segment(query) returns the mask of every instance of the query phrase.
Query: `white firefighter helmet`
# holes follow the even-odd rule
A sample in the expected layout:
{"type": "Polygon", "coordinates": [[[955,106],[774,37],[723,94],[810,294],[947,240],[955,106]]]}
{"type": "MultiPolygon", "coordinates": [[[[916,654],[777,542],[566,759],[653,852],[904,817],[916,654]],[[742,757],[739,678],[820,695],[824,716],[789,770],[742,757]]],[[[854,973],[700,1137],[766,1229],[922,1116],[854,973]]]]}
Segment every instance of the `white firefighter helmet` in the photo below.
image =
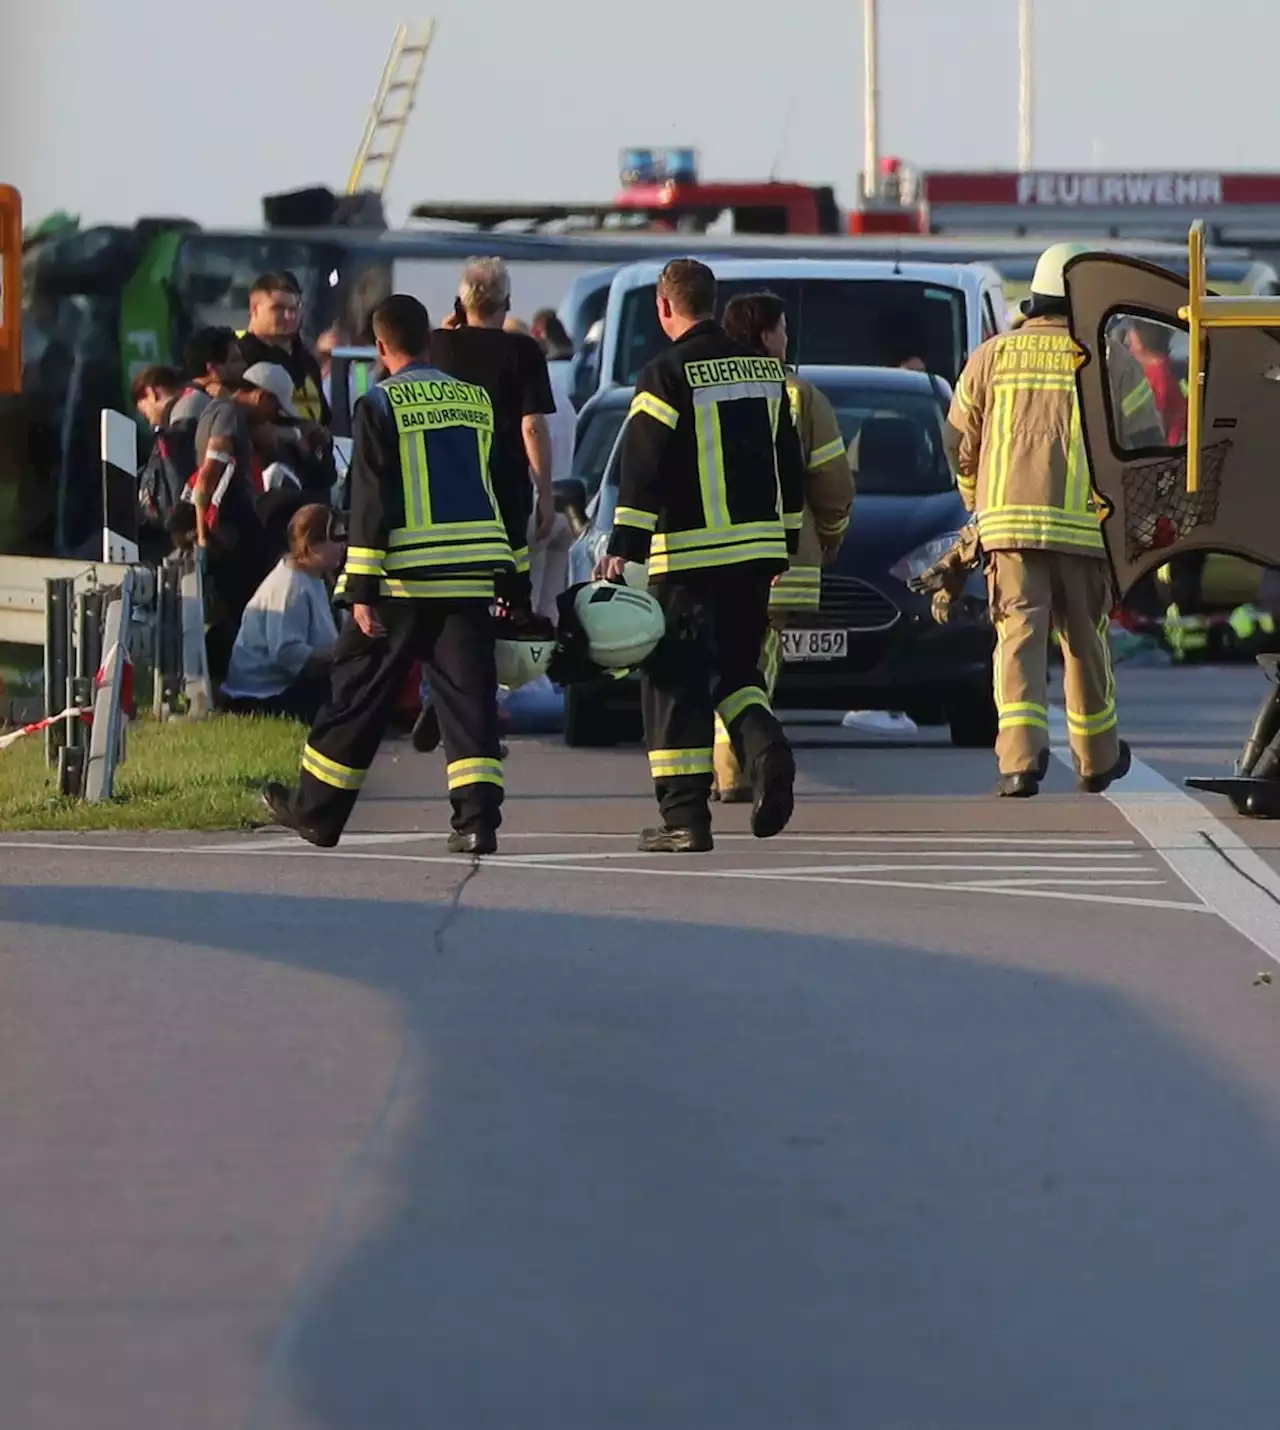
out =
{"type": "Polygon", "coordinates": [[[527,637],[513,638],[501,637],[495,640],[495,654],[498,684],[512,690],[519,688],[546,674],[556,651],[556,642],[550,637],[535,638],[527,637]]]}
{"type": "Polygon", "coordinates": [[[665,615],[657,600],[645,591],[603,581],[594,581],[584,586],[574,599],[575,614],[586,638],[590,659],[603,669],[623,669],[637,666],[652,653],[665,633],[665,615]]]}
{"type": "Polygon", "coordinates": [[[1023,312],[1029,312],[1037,297],[1061,300],[1065,298],[1064,268],[1072,258],[1092,251],[1087,245],[1076,242],[1060,242],[1044,250],[1037,262],[1031,282],[1031,296],[1022,303],[1023,312]]]}
{"type": "Polygon", "coordinates": [[[648,591],[648,577],[647,564],[638,562],[626,562],[622,573],[624,582],[630,588],[644,591],[648,591]]]}

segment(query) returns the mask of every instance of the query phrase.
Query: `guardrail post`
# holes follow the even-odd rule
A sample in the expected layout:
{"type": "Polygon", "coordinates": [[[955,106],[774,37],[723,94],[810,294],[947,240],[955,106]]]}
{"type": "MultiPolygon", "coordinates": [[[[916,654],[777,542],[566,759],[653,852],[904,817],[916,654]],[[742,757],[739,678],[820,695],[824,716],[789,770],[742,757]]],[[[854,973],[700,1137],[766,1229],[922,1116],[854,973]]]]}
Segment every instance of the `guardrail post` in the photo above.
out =
{"type": "Polygon", "coordinates": [[[184,687],[188,702],[187,718],[202,719],[212,712],[212,686],[209,678],[205,632],[205,609],[203,575],[203,553],[197,549],[192,570],[183,575],[181,586],[182,630],[182,656],[184,687]]]}
{"type": "MultiPolygon", "coordinates": [[[[44,676],[45,718],[56,716],[64,709],[71,671],[70,657],[72,634],[71,626],[73,614],[71,599],[72,583],[65,578],[46,578],[44,676]]],[[[47,727],[45,733],[46,764],[52,768],[57,762],[58,752],[65,740],[65,723],[55,722],[47,727]]]]}
{"type": "Polygon", "coordinates": [[[85,800],[97,802],[112,799],[115,772],[122,748],[125,717],[121,703],[126,665],[130,659],[128,647],[132,621],[133,589],[133,572],[127,572],[118,595],[107,608],[103,644],[106,653],[103,659],[104,679],[96,693],[89,756],[85,779],[85,800]]]}

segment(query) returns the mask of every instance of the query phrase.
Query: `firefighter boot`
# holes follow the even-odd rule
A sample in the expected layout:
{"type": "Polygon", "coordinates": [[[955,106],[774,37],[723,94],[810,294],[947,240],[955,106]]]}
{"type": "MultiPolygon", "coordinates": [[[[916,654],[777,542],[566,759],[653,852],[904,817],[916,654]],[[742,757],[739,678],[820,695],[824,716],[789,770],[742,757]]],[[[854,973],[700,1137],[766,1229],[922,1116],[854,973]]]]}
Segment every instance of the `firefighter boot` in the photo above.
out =
{"type": "Polygon", "coordinates": [[[1087,793],[1103,793],[1112,783],[1121,779],[1129,772],[1132,762],[1131,751],[1126,742],[1122,740],[1119,743],[1119,756],[1114,766],[1105,773],[1087,776],[1079,776],[1077,780],[1077,789],[1087,793]]]}
{"type": "Polygon", "coordinates": [[[643,831],[638,844],[640,852],[669,853],[685,853],[710,852],[714,846],[710,829],[705,827],[681,827],[665,826],[654,828],[648,828],[643,831]]]}
{"type": "Polygon", "coordinates": [[[496,833],[490,828],[464,833],[455,831],[449,835],[446,846],[449,853],[464,854],[477,857],[496,853],[498,846],[496,833]]]}
{"type": "Polygon", "coordinates": [[[758,838],[770,838],[780,833],[790,820],[794,807],[795,760],[791,750],[787,744],[768,745],[756,758],[752,768],[752,785],[754,800],[751,821],[752,833],[758,838]]]}
{"type": "Polygon", "coordinates": [[[1005,775],[1001,775],[997,783],[996,792],[998,796],[1010,798],[1028,798],[1038,795],[1040,784],[1047,775],[1050,762],[1050,752],[1046,750],[1039,754],[1036,769],[1005,775]]]}
{"type": "Polygon", "coordinates": [[[293,792],[282,783],[272,781],[263,786],[260,795],[263,804],[275,823],[296,833],[306,841],[320,848],[333,848],[339,843],[337,835],[322,832],[300,819],[294,809],[293,792]]]}

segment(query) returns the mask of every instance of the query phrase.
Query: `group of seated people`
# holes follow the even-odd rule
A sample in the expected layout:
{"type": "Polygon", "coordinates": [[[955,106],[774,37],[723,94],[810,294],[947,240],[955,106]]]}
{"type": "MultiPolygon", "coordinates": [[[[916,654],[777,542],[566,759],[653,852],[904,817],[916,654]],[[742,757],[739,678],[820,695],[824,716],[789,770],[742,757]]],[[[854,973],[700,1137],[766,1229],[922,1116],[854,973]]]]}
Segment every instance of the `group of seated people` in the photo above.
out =
{"type": "MultiPolygon", "coordinates": [[[[217,704],[226,711],[313,718],[328,692],[332,649],[338,637],[331,592],[344,558],[345,529],[340,510],[340,476],[330,429],[329,352],[318,357],[300,336],[302,293],[292,273],[263,274],[250,291],[247,330],[211,326],[195,333],[184,351],[182,368],[158,365],[143,369],[132,382],[132,402],[152,433],[152,449],[139,478],[140,544],[143,558],[158,562],[201,546],[206,578],[206,650],[217,704]]],[[[452,316],[442,324],[439,364],[453,372],[451,358],[479,365],[464,376],[491,389],[501,428],[509,428],[507,463],[568,471],[573,445],[572,408],[562,423],[546,357],[562,359],[553,312],[538,314],[549,331],[532,333],[510,318],[509,280],[499,260],[473,260],[464,271],[460,294],[470,317],[452,316]],[[467,352],[445,350],[459,324],[485,331],[467,333],[467,352]]],[[[537,597],[549,606],[567,578],[568,523],[558,515],[548,531],[535,512],[530,523],[537,597]]]]}
{"type": "Polygon", "coordinates": [[[312,718],[328,689],[328,660],[338,632],[331,606],[331,581],[342,564],[345,536],[342,519],[332,506],[339,478],[329,426],[330,414],[319,363],[300,335],[301,292],[292,273],[264,274],[251,289],[249,327],[243,332],[211,327],[196,332],[186,346],[182,368],[151,366],[138,374],[132,385],[133,404],[152,430],[152,449],[139,481],[140,545],[144,557],[158,561],[199,544],[204,550],[206,578],[206,649],[219,704],[228,710],[312,718]]]}

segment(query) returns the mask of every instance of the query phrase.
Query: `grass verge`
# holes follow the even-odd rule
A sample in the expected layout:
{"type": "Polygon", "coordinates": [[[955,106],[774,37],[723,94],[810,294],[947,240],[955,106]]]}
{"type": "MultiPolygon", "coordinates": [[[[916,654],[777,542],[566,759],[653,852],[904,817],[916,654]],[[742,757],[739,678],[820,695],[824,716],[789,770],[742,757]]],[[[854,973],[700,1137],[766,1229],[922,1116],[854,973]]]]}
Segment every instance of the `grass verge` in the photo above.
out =
{"type": "Polygon", "coordinates": [[[195,830],[249,828],[269,822],[257,798],[257,786],[270,779],[294,782],[306,729],[290,720],[215,715],[204,721],[134,722],[129,729],[126,762],[117,771],[113,801],[93,804],[63,799],[57,794],[54,774],[45,767],[43,737],[35,734],[0,752],[0,830],[190,829],[195,830]]]}

